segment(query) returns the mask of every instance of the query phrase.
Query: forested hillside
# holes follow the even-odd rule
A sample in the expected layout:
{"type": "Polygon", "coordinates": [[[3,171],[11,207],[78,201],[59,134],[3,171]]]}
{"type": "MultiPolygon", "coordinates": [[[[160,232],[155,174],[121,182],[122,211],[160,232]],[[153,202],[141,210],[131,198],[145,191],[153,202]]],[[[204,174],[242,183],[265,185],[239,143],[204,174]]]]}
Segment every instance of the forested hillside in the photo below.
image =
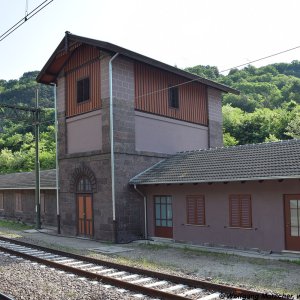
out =
{"type": "Polygon", "coordinates": [[[239,95],[228,94],[223,96],[224,144],[229,145],[266,142],[296,138],[300,138],[300,61],[294,61],[291,63],[278,63],[259,68],[250,65],[241,70],[233,69],[225,76],[219,73],[217,67],[205,66],[198,66],[186,69],[191,72],[237,89],[242,93],[239,95]]]}
{"type": "MultiPolygon", "coordinates": [[[[224,144],[229,145],[274,141],[295,138],[300,138],[300,61],[294,61],[290,64],[284,63],[274,64],[259,68],[249,66],[241,70],[234,69],[230,71],[228,75],[222,75],[216,67],[208,66],[197,66],[185,69],[188,71],[240,90],[240,95],[227,94],[223,96],[224,144]]],[[[39,86],[40,105],[43,110],[41,116],[40,156],[41,169],[55,168],[54,116],[53,103],[53,92],[51,87],[37,84],[35,80],[38,72],[27,72],[18,80],[0,80],[0,103],[35,107],[35,89],[39,86]]],[[[34,129],[32,125],[32,116],[23,113],[15,114],[12,110],[0,108],[0,173],[27,171],[34,169],[34,129]]]]}
{"type": "MultiPolygon", "coordinates": [[[[36,88],[39,88],[39,103],[42,110],[41,114],[40,135],[40,161],[42,169],[55,168],[55,136],[54,125],[53,92],[51,87],[37,84],[35,80],[38,72],[27,72],[18,80],[0,80],[0,104],[7,104],[28,107],[35,107],[35,100],[36,88]]],[[[31,114],[0,107],[0,173],[4,173],[24,171],[28,171],[34,169],[35,155],[35,147],[33,119],[31,114]]]]}

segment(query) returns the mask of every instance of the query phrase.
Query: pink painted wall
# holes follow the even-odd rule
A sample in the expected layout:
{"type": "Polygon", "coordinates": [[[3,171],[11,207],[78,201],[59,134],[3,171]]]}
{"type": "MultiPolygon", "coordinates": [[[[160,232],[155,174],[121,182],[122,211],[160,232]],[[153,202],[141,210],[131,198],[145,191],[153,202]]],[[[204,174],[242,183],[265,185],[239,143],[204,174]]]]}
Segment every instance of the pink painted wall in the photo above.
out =
{"type": "Polygon", "coordinates": [[[300,194],[300,181],[296,180],[286,180],[282,182],[273,181],[237,183],[233,183],[223,184],[224,183],[189,185],[174,185],[144,186],[143,189],[147,195],[148,225],[148,230],[149,236],[154,236],[154,210],[153,197],[156,195],[173,195],[173,238],[178,241],[188,242],[196,244],[201,244],[208,243],[216,245],[224,245],[232,247],[249,248],[257,248],[265,250],[281,251],[285,249],[284,217],[283,194],[300,194]],[[229,201],[228,199],[230,194],[251,194],[252,198],[252,219],[253,229],[228,228],[229,222],[229,201]],[[206,215],[206,226],[186,225],[186,196],[201,194],[205,195],[206,215]]]}
{"type": "Polygon", "coordinates": [[[200,149],[208,148],[208,128],[204,126],[154,115],[135,111],[135,131],[136,151],[146,151],[171,154],[181,151],[200,149]]]}
{"type": "Polygon", "coordinates": [[[67,127],[67,150],[68,154],[85,152],[88,151],[101,150],[102,146],[102,123],[101,110],[97,110],[92,112],[66,119],[67,127]]]}

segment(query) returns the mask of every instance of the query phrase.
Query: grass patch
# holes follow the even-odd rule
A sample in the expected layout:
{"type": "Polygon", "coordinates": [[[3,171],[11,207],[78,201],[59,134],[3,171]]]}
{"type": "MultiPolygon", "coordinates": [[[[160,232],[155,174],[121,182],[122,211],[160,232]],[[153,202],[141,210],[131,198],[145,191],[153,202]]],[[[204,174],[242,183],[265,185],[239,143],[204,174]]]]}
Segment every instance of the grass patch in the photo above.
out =
{"type": "Polygon", "coordinates": [[[115,261],[118,263],[125,265],[135,266],[146,269],[151,269],[156,270],[159,268],[176,268],[176,266],[174,266],[171,264],[153,261],[153,260],[146,258],[145,257],[132,259],[133,258],[120,257],[120,256],[115,258],[115,261]]]}
{"type": "Polygon", "coordinates": [[[235,254],[218,252],[215,252],[203,249],[197,248],[191,248],[187,246],[186,246],[182,248],[177,248],[180,250],[184,253],[186,254],[202,256],[211,256],[216,257],[222,259],[233,257],[239,257],[235,254]]]}
{"type": "Polygon", "coordinates": [[[286,263],[300,265],[300,259],[295,260],[283,259],[279,259],[279,261],[286,263]]]}
{"type": "Polygon", "coordinates": [[[159,244],[149,243],[147,244],[139,244],[139,247],[145,249],[156,251],[160,250],[169,249],[170,247],[169,245],[165,244],[159,244]]]}
{"type": "Polygon", "coordinates": [[[6,220],[0,220],[0,229],[1,227],[4,228],[18,231],[22,230],[33,229],[34,227],[33,225],[29,225],[19,222],[12,221],[6,220]]]}

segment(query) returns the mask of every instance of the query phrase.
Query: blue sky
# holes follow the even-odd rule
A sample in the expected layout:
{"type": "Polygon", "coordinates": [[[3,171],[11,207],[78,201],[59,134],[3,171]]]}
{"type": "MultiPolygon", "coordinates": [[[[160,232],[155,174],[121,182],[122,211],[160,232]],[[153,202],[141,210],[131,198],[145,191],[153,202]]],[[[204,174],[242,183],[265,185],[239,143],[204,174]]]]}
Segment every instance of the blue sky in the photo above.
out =
{"type": "MultiPolygon", "coordinates": [[[[205,65],[215,65],[221,70],[236,66],[267,55],[300,45],[299,32],[299,22],[300,0],[164,0],[54,0],[51,4],[4,40],[0,42],[0,78],[5,80],[19,78],[24,72],[41,69],[57,46],[67,30],[75,34],[110,42],[169,64],[183,68],[200,64],[205,65]]],[[[26,0],[0,0],[0,35],[22,18],[25,13],[26,0]]],[[[300,60],[300,48],[286,54],[262,61],[253,65],[258,66],[276,62],[290,62],[294,60],[300,60]]],[[[44,0],[28,0],[29,12],[44,0]]]]}

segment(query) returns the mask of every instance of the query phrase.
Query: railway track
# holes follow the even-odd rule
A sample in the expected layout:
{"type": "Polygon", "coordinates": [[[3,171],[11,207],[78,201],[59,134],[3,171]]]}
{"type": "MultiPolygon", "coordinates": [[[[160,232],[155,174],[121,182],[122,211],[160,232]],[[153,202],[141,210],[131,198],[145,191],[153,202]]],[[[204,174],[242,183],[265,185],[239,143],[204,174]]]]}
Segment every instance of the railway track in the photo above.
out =
{"type": "Polygon", "coordinates": [[[34,245],[8,238],[0,237],[0,251],[32,261],[70,273],[106,284],[137,293],[134,297],[141,298],[148,296],[160,299],[168,299],[175,300],[183,299],[204,300],[245,298],[250,299],[278,299],[282,300],[289,299],[282,296],[265,294],[240,288],[216,284],[210,282],[181,277],[133,267],[91,258],[48,248],[34,245]]]}

